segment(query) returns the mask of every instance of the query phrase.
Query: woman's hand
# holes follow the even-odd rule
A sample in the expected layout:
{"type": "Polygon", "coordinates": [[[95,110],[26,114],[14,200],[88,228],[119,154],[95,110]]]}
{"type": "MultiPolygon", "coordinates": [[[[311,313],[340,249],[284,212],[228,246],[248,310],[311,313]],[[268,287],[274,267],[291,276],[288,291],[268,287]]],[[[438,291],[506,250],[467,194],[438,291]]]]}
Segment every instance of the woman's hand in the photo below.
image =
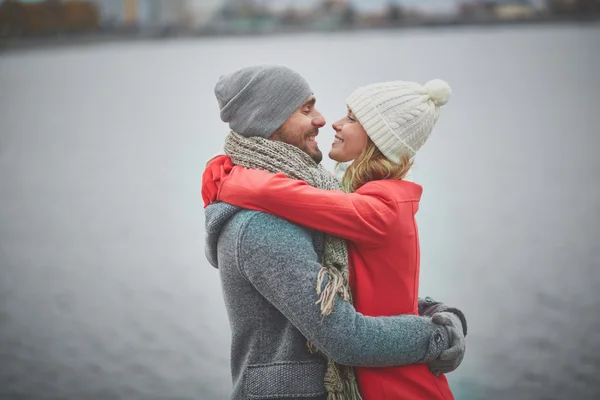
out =
{"type": "Polygon", "coordinates": [[[438,358],[428,364],[429,369],[437,376],[454,371],[461,363],[464,357],[465,349],[465,339],[462,324],[460,318],[455,314],[451,312],[440,312],[433,315],[432,320],[436,324],[444,326],[447,330],[450,344],[450,348],[442,352],[438,358]]]}
{"type": "Polygon", "coordinates": [[[233,168],[233,164],[229,156],[223,155],[215,157],[208,161],[207,165],[202,177],[202,189],[201,191],[205,209],[210,204],[216,201],[218,193],[222,180],[226,178],[233,168]]]}

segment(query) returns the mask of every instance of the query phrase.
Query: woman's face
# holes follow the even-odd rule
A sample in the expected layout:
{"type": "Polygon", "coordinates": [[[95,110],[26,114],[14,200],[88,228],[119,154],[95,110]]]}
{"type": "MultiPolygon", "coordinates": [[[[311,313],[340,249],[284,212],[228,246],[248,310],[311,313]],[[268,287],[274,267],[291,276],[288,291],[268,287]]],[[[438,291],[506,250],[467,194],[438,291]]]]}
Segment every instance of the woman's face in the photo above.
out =
{"type": "Polygon", "coordinates": [[[333,160],[339,162],[347,162],[356,159],[366,147],[368,142],[368,135],[349,108],[347,115],[343,118],[339,120],[332,125],[336,133],[332,148],[329,153],[329,157],[333,160]]]}

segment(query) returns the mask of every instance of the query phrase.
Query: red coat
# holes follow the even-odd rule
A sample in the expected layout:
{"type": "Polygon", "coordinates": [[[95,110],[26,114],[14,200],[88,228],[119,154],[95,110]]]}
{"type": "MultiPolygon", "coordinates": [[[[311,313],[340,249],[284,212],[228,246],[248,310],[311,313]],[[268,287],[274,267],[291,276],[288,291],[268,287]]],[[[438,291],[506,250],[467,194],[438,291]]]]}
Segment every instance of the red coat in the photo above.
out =
{"type": "MultiPolygon", "coordinates": [[[[348,194],[342,191],[328,191],[312,187],[305,182],[286,178],[284,174],[271,174],[264,171],[235,167],[229,176],[223,180],[218,195],[219,200],[248,209],[268,212],[300,225],[347,239],[350,270],[350,281],[355,307],[362,314],[370,316],[389,316],[403,314],[418,314],[418,298],[420,254],[418,230],[415,218],[422,192],[422,186],[407,181],[395,180],[370,181],[354,193],[348,194]]],[[[371,368],[360,367],[356,369],[363,400],[447,400],[454,399],[445,376],[435,377],[423,363],[401,367],[371,368]]]]}

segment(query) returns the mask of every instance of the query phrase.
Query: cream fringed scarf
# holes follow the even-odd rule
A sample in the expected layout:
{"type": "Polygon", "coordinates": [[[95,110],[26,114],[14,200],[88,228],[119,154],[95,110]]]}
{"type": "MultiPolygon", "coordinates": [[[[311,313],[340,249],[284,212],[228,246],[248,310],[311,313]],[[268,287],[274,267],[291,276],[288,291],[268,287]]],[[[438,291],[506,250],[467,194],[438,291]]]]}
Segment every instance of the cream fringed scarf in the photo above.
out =
{"type": "MultiPolygon", "coordinates": [[[[234,164],[249,168],[265,170],[272,173],[283,172],[287,177],[305,181],[310,185],[321,189],[332,190],[340,190],[341,186],[335,177],[321,166],[317,164],[305,153],[296,147],[283,142],[270,140],[260,137],[244,137],[232,131],[226,138],[224,150],[234,164]]],[[[348,278],[348,255],[345,241],[341,238],[325,234],[324,250],[322,261],[322,267],[318,275],[316,291],[319,296],[318,304],[324,317],[332,312],[336,296],[348,302],[352,301],[348,278]],[[327,276],[327,283],[324,289],[322,286],[327,276]]],[[[325,387],[328,393],[328,400],[357,400],[361,399],[353,367],[344,366],[329,360],[327,372],[325,376],[325,387]]]]}

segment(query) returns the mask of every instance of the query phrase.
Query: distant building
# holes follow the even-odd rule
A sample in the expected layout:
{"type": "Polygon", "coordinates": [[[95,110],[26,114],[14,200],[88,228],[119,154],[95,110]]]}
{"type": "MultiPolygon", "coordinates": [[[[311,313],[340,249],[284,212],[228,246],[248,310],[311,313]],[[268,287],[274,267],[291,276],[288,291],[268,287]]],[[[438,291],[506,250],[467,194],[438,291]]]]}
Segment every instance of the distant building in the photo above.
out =
{"type": "Polygon", "coordinates": [[[102,25],[107,27],[116,26],[137,26],[143,30],[169,27],[178,29],[193,28],[205,25],[213,19],[216,11],[224,4],[225,0],[93,0],[100,12],[102,25]]]}
{"type": "Polygon", "coordinates": [[[317,22],[318,25],[322,25],[324,27],[347,26],[355,24],[356,18],[356,11],[353,5],[348,0],[324,0],[316,14],[312,16],[317,22]]]}
{"type": "Polygon", "coordinates": [[[533,5],[528,2],[521,2],[517,3],[506,3],[498,4],[496,8],[496,17],[500,20],[528,20],[534,18],[536,15],[536,10],[533,5]]]}
{"type": "Polygon", "coordinates": [[[458,12],[458,8],[455,1],[441,0],[430,0],[428,1],[411,2],[405,5],[410,10],[426,19],[443,19],[454,18],[458,12]]]}
{"type": "Polygon", "coordinates": [[[215,14],[215,18],[210,21],[210,29],[219,32],[236,32],[240,33],[261,32],[268,32],[273,31],[278,27],[277,15],[270,11],[268,3],[264,1],[252,0],[226,0],[215,14]]]}
{"type": "Polygon", "coordinates": [[[114,26],[123,25],[125,21],[124,0],[92,0],[98,9],[100,14],[100,21],[101,25],[107,27],[114,26]]]}
{"type": "Polygon", "coordinates": [[[137,0],[124,0],[123,6],[124,22],[127,24],[137,24],[139,21],[137,0]]]}
{"type": "Polygon", "coordinates": [[[189,27],[192,23],[193,18],[188,8],[188,0],[137,0],[139,4],[138,20],[141,27],[155,28],[174,27],[189,27]]]}
{"type": "Polygon", "coordinates": [[[458,11],[458,15],[459,19],[471,21],[480,21],[482,22],[494,20],[496,17],[496,11],[497,3],[492,1],[470,0],[472,1],[463,1],[459,6],[458,11]]]}
{"type": "Polygon", "coordinates": [[[219,9],[222,5],[224,1],[222,0],[188,0],[188,6],[187,4],[188,11],[192,16],[192,22],[194,26],[204,26],[208,24],[216,18],[216,15],[219,9]]]}

